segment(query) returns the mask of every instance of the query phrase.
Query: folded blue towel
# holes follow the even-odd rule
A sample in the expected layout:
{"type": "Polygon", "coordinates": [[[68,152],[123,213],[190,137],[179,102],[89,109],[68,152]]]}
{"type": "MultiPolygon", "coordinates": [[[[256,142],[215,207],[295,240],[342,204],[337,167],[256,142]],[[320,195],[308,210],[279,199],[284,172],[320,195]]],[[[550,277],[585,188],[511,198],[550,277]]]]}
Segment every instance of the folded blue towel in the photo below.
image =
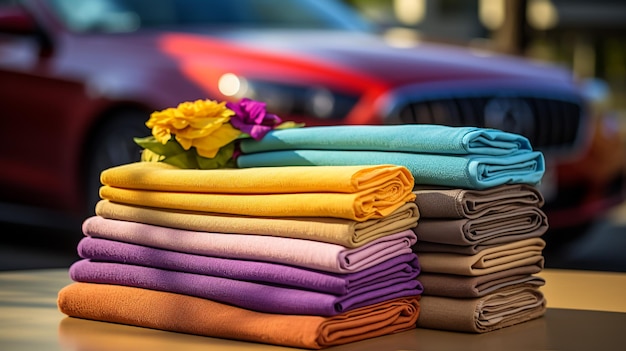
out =
{"type": "Polygon", "coordinates": [[[364,151],[301,150],[300,150],[288,150],[282,151],[264,152],[242,155],[237,160],[238,166],[242,168],[276,166],[317,166],[393,164],[403,166],[409,169],[414,177],[416,185],[433,185],[471,189],[483,189],[505,184],[517,184],[521,183],[535,185],[539,183],[545,171],[545,161],[542,153],[537,151],[521,152],[505,156],[447,155],[421,154],[402,152],[364,151]]]}
{"type": "Polygon", "coordinates": [[[509,133],[498,130],[472,127],[453,127],[438,125],[431,125],[409,124],[407,125],[396,125],[374,126],[369,125],[347,126],[324,126],[274,130],[270,132],[260,141],[250,139],[242,141],[241,146],[242,153],[252,153],[269,151],[314,149],[315,150],[352,150],[395,151],[421,153],[450,154],[463,155],[467,154],[486,155],[494,156],[499,155],[507,155],[521,151],[533,151],[529,139],[517,134],[509,133]]]}

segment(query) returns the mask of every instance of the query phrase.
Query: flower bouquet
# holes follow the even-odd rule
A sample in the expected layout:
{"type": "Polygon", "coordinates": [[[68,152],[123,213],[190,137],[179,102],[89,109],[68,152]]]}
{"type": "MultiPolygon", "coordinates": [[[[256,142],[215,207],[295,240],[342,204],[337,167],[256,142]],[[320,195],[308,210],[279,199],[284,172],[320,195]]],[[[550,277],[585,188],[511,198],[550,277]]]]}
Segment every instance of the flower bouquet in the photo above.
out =
{"type": "Polygon", "coordinates": [[[182,102],[177,107],[153,112],[145,125],[153,131],[151,136],[140,138],[133,138],[135,142],[143,148],[141,160],[145,162],[164,162],[184,169],[202,169],[235,168],[238,154],[238,142],[242,139],[247,138],[262,139],[271,129],[291,128],[304,126],[294,122],[282,122],[281,118],[266,111],[266,103],[245,98],[237,102],[219,102],[211,100],[198,100],[191,102],[182,102]]]}

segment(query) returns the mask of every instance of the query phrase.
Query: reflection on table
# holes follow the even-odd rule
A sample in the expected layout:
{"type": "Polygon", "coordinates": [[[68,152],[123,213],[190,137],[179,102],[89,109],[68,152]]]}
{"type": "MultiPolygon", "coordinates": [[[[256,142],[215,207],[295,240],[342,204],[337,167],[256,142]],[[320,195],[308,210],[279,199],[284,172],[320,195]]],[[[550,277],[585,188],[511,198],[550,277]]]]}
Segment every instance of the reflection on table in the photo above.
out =
{"type": "MultiPolygon", "coordinates": [[[[546,286],[542,288],[547,299],[549,309],[543,318],[500,330],[480,335],[421,329],[331,348],[334,350],[482,350],[544,350],[548,349],[579,350],[620,350],[626,340],[624,329],[626,322],[626,300],[623,296],[626,291],[626,274],[612,273],[554,270],[546,269],[540,275],[546,279],[546,286]]],[[[56,309],[56,293],[64,286],[70,283],[66,270],[42,270],[38,271],[21,271],[0,273],[0,350],[168,350],[179,348],[191,350],[288,350],[284,347],[196,336],[66,317],[56,309]]]]}

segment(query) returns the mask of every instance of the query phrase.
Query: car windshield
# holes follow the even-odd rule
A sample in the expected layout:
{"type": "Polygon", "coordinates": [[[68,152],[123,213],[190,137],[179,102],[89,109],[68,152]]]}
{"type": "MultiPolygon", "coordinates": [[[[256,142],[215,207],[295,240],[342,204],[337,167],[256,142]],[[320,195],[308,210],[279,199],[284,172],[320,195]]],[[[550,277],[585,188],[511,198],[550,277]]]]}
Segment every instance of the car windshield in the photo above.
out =
{"type": "Polygon", "coordinates": [[[302,29],[362,30],[372,30],[371,25],[344,4],[334,0],[49,0],[61,18],[69,29],[78,32],[131,32],[143,28],[175,28],[179,29],[199,27],[238,28],[279,28],[302,29]]]}

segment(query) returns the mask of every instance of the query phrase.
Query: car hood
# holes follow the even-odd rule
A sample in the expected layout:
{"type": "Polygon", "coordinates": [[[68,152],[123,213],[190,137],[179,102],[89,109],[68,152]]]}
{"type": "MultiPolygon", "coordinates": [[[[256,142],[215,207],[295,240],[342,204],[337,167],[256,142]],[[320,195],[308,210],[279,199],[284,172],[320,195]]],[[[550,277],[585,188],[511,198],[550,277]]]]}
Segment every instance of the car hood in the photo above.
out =
{"type": "Polygon", "coordinates": [[[299,57],[340,66],[374,77],[391,85],[402,85],[416,82],[510,78],[523,78],[530,79],[571,81],[572,75],[566,70],[558,67],[511,56],[499,55],[494,53],[455,46],[413,41],[396,41],[372,34],[359,32],[297,31],[257,31],[239,30],[237,31],[218,31],[209,34],[237,44],[299,57]]]}
{"type": "Polygon", "coordinates": [[[137,61],[142,65],[167,66],[167,60],[192,61],[199,64],[203,61],[228,65],[231,59],[246,60],[261,64],[266,63],[279,70],[290,62],[306,62],[318,67],[330,67],[329,72],[349,72],[354,77],[367,77],[363,82],[378,82],[387,86],[403,86],[409,84],[433,82],[520,79],[532,82],[550,82],[554,84],[568,84],[573,78],[565,69],[510,56],[497,55],[455,46],[419,42],[398,46],[377,35],[358,32],[330,32],[293,30],[289,31],[249,30],[204,30],[189,32],[171,31],[141,32],[125,35],[105,35],[96,40],[85,37],[75,45],[82,56],[92,52],[113,51],[120,54],[107,58],[106,65],[116,61],[116,67],[131,66],[128,61],[137,61]],[[163,49],[163,41],[186,43],[168,51],[163,49]],[[124,52],[135,52],[126,56],[124,52]]]}

